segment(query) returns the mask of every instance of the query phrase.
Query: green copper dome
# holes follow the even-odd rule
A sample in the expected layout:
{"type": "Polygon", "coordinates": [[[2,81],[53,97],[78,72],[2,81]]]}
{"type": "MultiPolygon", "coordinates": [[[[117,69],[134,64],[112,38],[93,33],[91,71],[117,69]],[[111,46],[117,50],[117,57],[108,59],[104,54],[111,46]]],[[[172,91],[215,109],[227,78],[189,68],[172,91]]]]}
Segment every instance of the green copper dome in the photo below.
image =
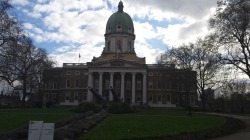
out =
{"type": "Polygon", "coordinates": [[[121,32],[121,31],[123,32],[132,33],[132,34],[134,33],[134,29],[133,22],[131,18],[128,14],[123,11],[123,4],[121,0],[118,5],[118,10],[117,12],[112,14],[108,20],[106,26],[106,33],[110,33],[121,32]]]}

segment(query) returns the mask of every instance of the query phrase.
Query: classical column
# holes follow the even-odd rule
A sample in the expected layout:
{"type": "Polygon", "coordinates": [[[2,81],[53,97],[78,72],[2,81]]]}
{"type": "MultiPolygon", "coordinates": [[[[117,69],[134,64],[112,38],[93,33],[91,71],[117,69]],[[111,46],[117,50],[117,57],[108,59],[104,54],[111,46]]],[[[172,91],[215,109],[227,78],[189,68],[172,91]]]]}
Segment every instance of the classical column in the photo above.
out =
{"type": "MultiPolygon", "coordinates": [[[[89,73],[88,76],[88,88],[91,87],[89,88],[93,88],[93,77],[92,73],[89,73]]],[[[87,95],[87,101],[89,102],[93,102],[93,95],[90,90],[88,90],[87,95]]]]}
{"type": "Polygon", "coordinates": [[[146,83],[147,74],[145,73],[143,73],[143,104],[146,104],[147,102],[147,81],[146,83]]]}
{"type": "Polygon", "coordinates": [[[135,104],[135,77],[136,73],[132,73],[132,104],[135,104]]]}
{"type": "MultiPolygon", "coordinates": [[[[113,83],[113,77],[114,73],[112,72],[110,72],[110,87],[114,88],[113,83]]],[[[112,101],[113,100],[113,96],[111,91],[110,90],[109,96],[109,100],[112,101]]]]}
{"type": "Polygon", "coordinates": [[[124,98],[124,93],[125,81],[124,83],[125,79],[125,74],[123,71],[121,74],[121,98],[123,102],[125,101],[124,98]]]}
{"type": "Polygon", "coordinates": [[[99,74],[99,86],[98,91],[99,89],[99,93],[102,97],[102,89],[103,77],[103,73],[101,71],[99,74]]]}

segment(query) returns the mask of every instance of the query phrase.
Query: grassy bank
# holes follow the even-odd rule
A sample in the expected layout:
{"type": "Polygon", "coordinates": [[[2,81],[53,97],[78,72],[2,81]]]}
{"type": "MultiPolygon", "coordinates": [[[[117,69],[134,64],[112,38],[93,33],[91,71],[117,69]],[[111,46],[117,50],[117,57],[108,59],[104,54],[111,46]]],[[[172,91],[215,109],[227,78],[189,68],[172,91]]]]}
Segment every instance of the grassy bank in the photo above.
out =
{"type": "Polygon", "coordinates": [[[198,113],[193,113],[192,117],[187,116],[187,111],[176,110],[160,109],[153,108],[155,109],[150,109],[140,112],[132,114],[112,115],[102,122],[89,132],[83,135],[80,139],[89,139],[93,140],[102,139],[110,139],[108,140],[117,139],[127,139],[153,137],[164,137],[170,135],[174,135],[178,134],[205,130],[211,128],[217,127],[223,125],[226,121],[226,119],[221,117],[206,114],[198,113]]]}
{"type": "Polygon", "coordinates": [[[0,109],[0,133],[10,131],[27,126],[30,120],[35,120],[47,122],[56,122],[60,120],[70,116],[74,114],[70,111],[70,108],[50,108],[46,109],[38,108],[29,108],[27,109],[0,109]]]}

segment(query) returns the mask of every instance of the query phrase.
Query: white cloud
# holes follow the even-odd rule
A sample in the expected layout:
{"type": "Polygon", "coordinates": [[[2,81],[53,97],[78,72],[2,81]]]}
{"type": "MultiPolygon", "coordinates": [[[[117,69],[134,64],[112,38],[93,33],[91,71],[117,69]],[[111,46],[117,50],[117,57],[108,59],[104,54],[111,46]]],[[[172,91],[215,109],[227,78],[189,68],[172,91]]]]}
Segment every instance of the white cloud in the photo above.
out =
{"type": "MultiPolygon", "coordinates": [[[[32,9],[21,9],[30,17],[40,21],[39,24],[24,23],[24,27],[29,30],[31,37],[35,39],[38,42],[54,42],[68,44],[57,48],[51,53],[51,57],[52,57],[62,64],[64,62],[78,62],[78,56],[80,51],[82,54],[81,61],[86,62],[91,61],[92,58],[101,54],[103,47],[97,47],[104,43],[104,37],[106,22],[113,12],[117,12],[117,7],[119,0],[54,0],[39,0],[36,2],[32,2],[32,9]],[[75,46],[71,44],[77,44],[80,46],[75,46]]],[[[142,57],[146,57],[147,63],[151,63],[155,62],[155,57],[165,50],[155,49],[156,44],[149,44],[148,41],[154,39],[160,40],[167,46],[177,46],[188,42],[195,41],[199,36],[203,36],[208,32],[207,27],[207,21],[214,9],[217,0],[165,0],[127,0],[122,2],[124,3],[124,11],[128,13],[134,20],[135,32],[136,36],[135,45],[138,56],[142,57]],[[163,21],[164,25],[154,25],[152,21],[163,21]]],[[[25,5],[29,4],[29,0],[14,0],[15,3],[25,5]]]]}
{"type": "Polygon", "coordinates": [[[146,63],[148,64],[152,64],[156,63],[156,57],[160,55],[160,54],[164,52],[163,50],[153,48],[152,46],[149,46],[149,44],[139,43],[135,43],[135,50],[138,56],[141,57],[146,57],[146,63]]]}
{"type": "Polygon", "coordinates": [[[24,6],[29,4],[31,3],[27,0],[12,0],[11,2],[12,4],[23,5],[24,6]]]}

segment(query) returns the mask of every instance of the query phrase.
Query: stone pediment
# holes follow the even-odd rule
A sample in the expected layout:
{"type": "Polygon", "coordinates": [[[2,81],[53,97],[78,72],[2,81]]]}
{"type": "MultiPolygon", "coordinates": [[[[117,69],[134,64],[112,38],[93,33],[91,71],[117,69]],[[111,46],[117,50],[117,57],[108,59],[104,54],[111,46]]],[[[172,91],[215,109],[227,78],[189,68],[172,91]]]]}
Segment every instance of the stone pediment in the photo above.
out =
{"type": "Polygon", "coordinates": [[[146,67],[146,64],[142,64],[131,61],[128,61],[120,59],[115,59],[113,60],[103,61],[95,63],[89,63],[89,66],[92,67],[128,67],[132,68],[130,67],[139,68],[146,67]]]}

